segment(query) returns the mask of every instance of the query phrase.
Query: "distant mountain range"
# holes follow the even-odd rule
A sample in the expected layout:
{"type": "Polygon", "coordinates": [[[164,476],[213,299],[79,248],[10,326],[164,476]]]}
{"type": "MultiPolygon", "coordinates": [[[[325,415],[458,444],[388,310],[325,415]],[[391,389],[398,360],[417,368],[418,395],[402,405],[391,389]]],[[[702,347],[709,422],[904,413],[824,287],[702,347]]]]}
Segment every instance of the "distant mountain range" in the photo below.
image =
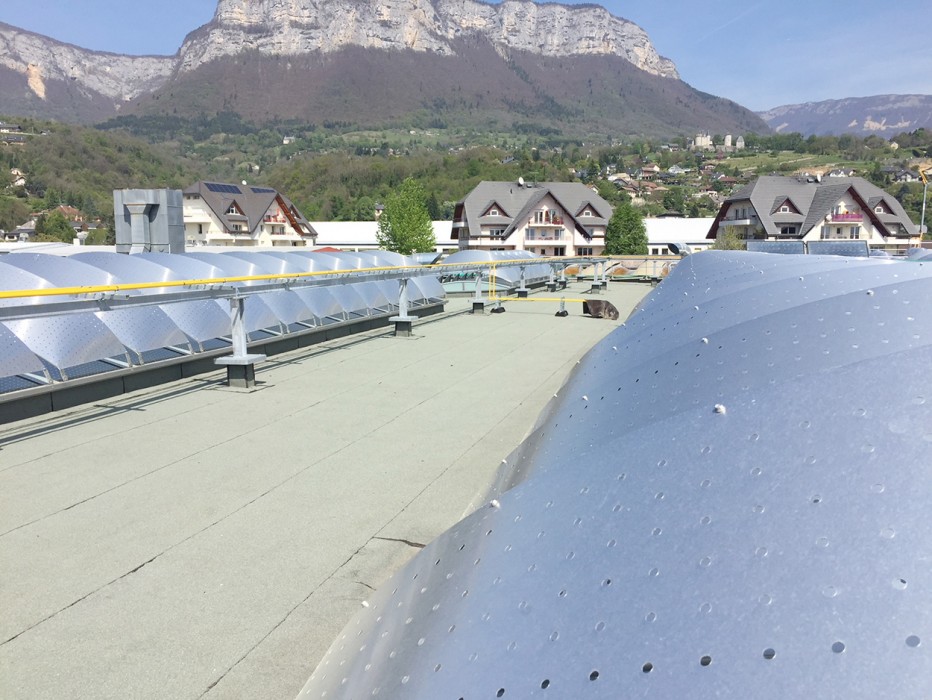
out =
{"type": "Polygon", "coordinates": [[[932,129],[932,95],[878,95],[878,96],[821,101],[802,104],[781,106],[758,114],[774,131],[787,133],[798,132],[806,136],[840,135],[848,133],[861,136],[875,134],[886,139],[903,132],[910,132],[922,128],[932,129]]]}
{"type": "Polygon", "coordinates": [[[379,4],[362,0],[219,0],[213,21],[189,34],[175,56],[136,57],[90,51],[0,23],[0,113],[91,123],[122,115],[195,118],[230,111],[258,124],[287,120],[368,127],[403,126],[415,119],[439,125],[463,125],[493,131],[520,127],[547,133],[663,136],[676,134],[765,132],[767,127],[757,115],[731,101],[697,91],[679,79],[674,63],[658,54],[644,30],[596,5],[537,4],[528,0],[510,0],[494,5],[474,0],[397,0],[379,4]]]}

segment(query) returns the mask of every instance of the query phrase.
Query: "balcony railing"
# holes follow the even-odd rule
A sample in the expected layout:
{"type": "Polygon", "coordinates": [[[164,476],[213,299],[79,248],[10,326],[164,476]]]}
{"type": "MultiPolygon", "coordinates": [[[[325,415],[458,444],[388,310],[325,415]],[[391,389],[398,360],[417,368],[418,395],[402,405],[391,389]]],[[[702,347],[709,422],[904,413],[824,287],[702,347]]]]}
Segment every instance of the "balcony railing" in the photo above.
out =
{"type": "Polygon", "coordinates": [[[859,222],[863,221],[863,214],[860,212],[847,212],[845,213],[835,213],[831,214],[830,218],[832,222],[859,222]]]}
{"type": "MultiPolygon", "coordinates": [[[[526,234],[525,239],[529,241],[559,241],[564,240],[565,233],[563,229],[557,230],[545,230],[529,229],[526,234]]],[[[540,224],[535,224],[535,226],[540,226],[540,224]]]]}
{"type": "Polygon", "coordinates": [[[529,221],[529,225],[534,226],[563,226],[564,222],[563,218],[559,216],[549,217],[551,216],[546,216],[539,220],[535,220],[529,221]]]}

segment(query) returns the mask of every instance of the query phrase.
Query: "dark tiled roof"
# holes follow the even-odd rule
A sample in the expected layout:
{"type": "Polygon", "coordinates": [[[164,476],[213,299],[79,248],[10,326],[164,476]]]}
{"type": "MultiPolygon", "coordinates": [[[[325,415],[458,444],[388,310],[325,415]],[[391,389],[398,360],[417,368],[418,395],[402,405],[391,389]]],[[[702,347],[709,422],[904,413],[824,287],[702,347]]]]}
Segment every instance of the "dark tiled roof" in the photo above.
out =
{"type": "Polygon", "coordinates": [[[303,234],[314,231],[306,218],[287,197],[278,193],[274,188],[200,181],[183,190],[184,195],[193,194],[199,195],[218,218],[227,230],[232,230],[234,222],[238,224],[245,223],[248,232],[252,233],[259,227],[268,211],[277,203],[284,210],[290,211],[299,228],[294,233],[303,234]],[[227,214],[233,203],[242,214],[227,214]]]}
{"type": "Polygon", "coordinates": [[[780,205],[788,199],[798,211],[803,213],[804,219],[799,235],[804,235],[821,223],[834,207],[849,191],[866,205],[865,215],[885,223],[900,223],[916,230],[902,206],[894,198],[875,185],[860,177],[836,178],[820,182],[805,179],[779,176],[762,176],[755,181],[735,192],[726,199],[722,211],[730,204],[737,201],[750,200],[768,236],[779,235],[778,223],[798,223],[801,217],[777,213],[780,205]],[[874,203],[882,200],[892,210],[892,214],[879,217],[873,212],[874,203]]]}
{"type": "Polygon", "coordinates": [[[549,194],[566,213],[567,223],[574,225],[584,233],[587,226],[597,225],[608,220],[612,212],[611,205],[596,193],[581,183],[561,183],[549,182],[523,186],[514,182],[482,181],[463,200],[464,219],[472,235],[477,235],[486,219],[479,219],[493,203],[498,204],[501,212],[515,212],[514,216],[507,219],[509,223],[506,235],[520,225],[549,194]],[[587,203],[600,217],[576,217],[587,203]]]}

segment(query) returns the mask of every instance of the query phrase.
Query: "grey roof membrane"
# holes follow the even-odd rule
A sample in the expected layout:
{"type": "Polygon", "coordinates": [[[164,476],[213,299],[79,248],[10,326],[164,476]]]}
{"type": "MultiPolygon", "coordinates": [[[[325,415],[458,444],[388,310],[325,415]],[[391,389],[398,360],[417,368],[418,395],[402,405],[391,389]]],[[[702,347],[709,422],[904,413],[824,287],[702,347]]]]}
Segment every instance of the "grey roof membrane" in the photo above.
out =
{"type": "Polygon", "coordinates": [[[482,507],[434,541],[374,593],[334,643],[299,698],[650,698],[929,697],[932,693],[932,480],[928,470],[932,423],[932,374],[919,370],[932,362],[932,266],[916,262],[739,252],[705,252],[686,257],[628,320],[583,358],[524,444],[502,464],[502,488],[482,507]]]}

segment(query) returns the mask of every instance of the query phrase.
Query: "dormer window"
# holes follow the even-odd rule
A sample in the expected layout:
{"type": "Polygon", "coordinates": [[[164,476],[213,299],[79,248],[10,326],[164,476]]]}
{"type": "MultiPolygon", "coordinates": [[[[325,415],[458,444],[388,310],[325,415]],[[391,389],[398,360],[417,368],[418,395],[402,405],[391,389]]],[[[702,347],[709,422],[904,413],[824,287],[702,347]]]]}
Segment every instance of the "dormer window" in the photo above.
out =
{"type": "Polygon", "coordinates": [[[493,208],[489,210],[488,215],[491,216],[497,216],[500,214],[499,213],[498,209],[494,208],[493,208]]]}
{"type": "Polygon", "coordinates": [[[590,217],[593,215],[592,214],[591,210],[587,209],[585,210],[584,210],[582,215],[585,217],[590,217]]]}
{"type": "Polygon", "coordinates": [[[231,203],[231,204],[226,212],[227,215],[234,215],[239,214],[238,208],[237,207],[235,203],[231,203]]]}
{"type": "Polygon", "coordinates": [[[881,205],[877,205],[874,209],[875,213],[881,214],[885,213],[884,207],[881,203],[881,205]]]}
{"type": "Polygon", "coordinates": [[[780,213],[790,213],[790,207],[786,205],[782,205],[780,208],[780,213]]]}

